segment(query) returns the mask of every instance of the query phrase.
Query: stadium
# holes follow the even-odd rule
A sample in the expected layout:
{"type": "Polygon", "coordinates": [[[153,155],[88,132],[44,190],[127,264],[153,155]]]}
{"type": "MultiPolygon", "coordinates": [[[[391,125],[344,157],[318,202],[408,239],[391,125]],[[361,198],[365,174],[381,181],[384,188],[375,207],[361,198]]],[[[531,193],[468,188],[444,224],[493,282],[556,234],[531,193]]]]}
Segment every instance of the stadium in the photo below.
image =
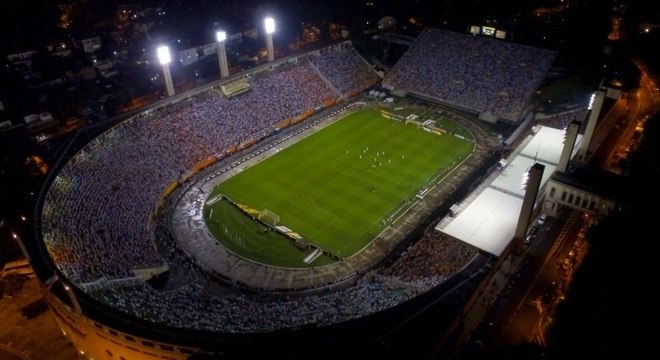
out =
{"type": "Polygon", "coordinates": [[[42,190],[36,212],[35,235],[39,249],[32,262],[47,288],[46,297],[65,336],[86,356],[97,359],[176,359],[252,353],[302,355],[313,351],[384,350],[388,335],[432,305],[445,314],[434,320],[440,329],[448,329],[512,238],[508,228],[497,247],[480,246],[438,226],[456,204],[464,203],[492,172],[504,155],[504,136],[531,121],[530,100],[554,61],[554,52],[495,39],[428,28],[423,31],[399,61],[382,79],[347,41],[299,55],[279,59],[237,75],[168,98],[109,129],[90,128],[75,135],[42,190]]]}

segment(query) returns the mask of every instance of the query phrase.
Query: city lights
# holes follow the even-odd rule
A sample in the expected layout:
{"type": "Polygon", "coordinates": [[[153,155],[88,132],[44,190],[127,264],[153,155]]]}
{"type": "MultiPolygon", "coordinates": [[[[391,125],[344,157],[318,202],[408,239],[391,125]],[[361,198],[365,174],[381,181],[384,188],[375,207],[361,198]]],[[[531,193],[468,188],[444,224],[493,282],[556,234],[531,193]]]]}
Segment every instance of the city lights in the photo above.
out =
{"type": "Polygon", "coordinates": [[[216,38],[217,42],[221,42],[219,43],[226,41],[227,37],[227,35],[225,31],[223,30],[219,30],[217,31],[216,32],[216,38]]]}
{"type": "Polygon", "coordinates": [[[271,34],[275,32],[275,23],[273,18],[271,17],[267,17],[269,18],[265,18],[264,22],[265,24],[265,29],[267,34],[271,34]]]}

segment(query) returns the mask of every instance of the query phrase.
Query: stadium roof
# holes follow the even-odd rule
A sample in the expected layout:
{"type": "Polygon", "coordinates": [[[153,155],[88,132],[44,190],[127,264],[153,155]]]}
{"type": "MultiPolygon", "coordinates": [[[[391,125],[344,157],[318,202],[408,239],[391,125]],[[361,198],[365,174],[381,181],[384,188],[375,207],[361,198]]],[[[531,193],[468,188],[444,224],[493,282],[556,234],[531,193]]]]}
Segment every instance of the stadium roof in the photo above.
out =
{"type": "MultiPolygon", "coordinates": [[[[542,126],[534,127],[535,133],[529,137],[511,154],[504,169],[490,177],[478,190],[458,207],[457,214],[446,218],[436,225],[436,229],[494,255],[499,256],[506,248],[513,238],[520,213],[525,192],[521,188],[521,181],[524,173],[535,163],[542,163],[545,167],[540,186],[541,190],[555,171],[558,162],[563,148],[564,130],[542,126]]],[[[582,136],[578,134],[572,157],[577,153],[582,136]]]]}

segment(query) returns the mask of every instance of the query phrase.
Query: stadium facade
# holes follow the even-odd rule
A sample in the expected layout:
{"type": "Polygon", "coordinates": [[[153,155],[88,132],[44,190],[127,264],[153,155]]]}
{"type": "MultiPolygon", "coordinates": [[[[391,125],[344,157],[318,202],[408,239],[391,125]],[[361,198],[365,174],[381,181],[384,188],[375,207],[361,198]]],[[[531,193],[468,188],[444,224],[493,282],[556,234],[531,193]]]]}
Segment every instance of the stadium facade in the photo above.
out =
{"type": "MultiPolygon", "coordinates": [[[[253,289],[246,289],[228,279],[215,279],[166,241],[172,240],[170,225],[171,199],[184,194],[191,179],[210,174],[210,169],[230,168],[272,141],[330,116],[338,109],[362,96],[363,91],[379,84],[381,80],[348,41],[330,47],[276,61],[236,76],[172,97],[96,136],[80,132],[68,146],[69,151],[48,178],[36,209],[35,246],[31,262],[47,290],[45,296],[63,333],[85,357],[97,359],[183,359],[224,354],[293,352],[302,354],[314,349],[345,350],[373,346],[383,339],[383,329],[394,329],[430,304],[439,306],[446,313],[437,323],[448,330],[465,308],[465,294],[472,294],[487,275],[485,271],[494,256],[436,231],[430,225],[466,196],[500,158],[499,141],[472,124],[478,146],[474,154],[455,175],[453,185],[437,189],[408,216],[399,245],[388,249],[377,270],[359,269],[353,276],[307,292],[261,294],[253,289]],[[403,278],[388,268],[412,268],[417,243],[440,244],[457,260],[453,263],[432,259],[444,272],[433,268],[423,277],[403,278]],[[240,96],[222,91],[239,78],[240,96]],[[214,292],[232,293],[222,298],[214,297],[214,292]],[[158,288],[164,278],[166,285],[158,288]]],[[[409,69],[409,54],[384,78],[394,89],[409,69]]],[[[431,49],[435,48],[430,29],[410,48],[413,53],[427,40],[431,49]]],[[[405,88],[410,93],[437,98],[424,86],[405,88]]],[[[462,87],[472,79],[451,79],[445,85],[462,87]]],[[[499,114],[505,117],[522,109],[517,105],[499,114]]],[[[519,66],[526,70],[534,63],[530,60],[519,66]]],[[[488,54],[471,55],[474,59],[486,59],[488,54]]],[[[418,54],[417,58],[436,58],[431,54],[418,54]]],[[[552,57],[543,51],[544,64],[552,57]]],[[[497,93],[495,99],[514,96],[497,93]]],[[[472,108],[486,111],[490,109],[468,104],[472,108]]],[[[460,115],[448,114],[461,121],[460,115]]]]}

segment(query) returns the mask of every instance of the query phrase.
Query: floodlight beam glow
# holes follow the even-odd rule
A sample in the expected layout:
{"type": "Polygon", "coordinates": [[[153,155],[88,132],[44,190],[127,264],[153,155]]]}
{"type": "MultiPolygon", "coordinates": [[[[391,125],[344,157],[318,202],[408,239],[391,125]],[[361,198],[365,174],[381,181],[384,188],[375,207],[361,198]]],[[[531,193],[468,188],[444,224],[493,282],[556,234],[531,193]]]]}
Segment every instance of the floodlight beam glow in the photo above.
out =
{"type": "Polygon", "coordinates": [[[271,17],[266,17],[264,21],[265,25],[265,29],[267,34],[271,34],[275,32],[275,23],[273,18],[271,17]]]}
{"type": "Polygon", "coordinates": [[[226,41],[227,37],[227,35],[225,31],[224,30],[220,30],[216,32],[216,38],[217,42],[222,42],[226,41]]]}
{"type": "Polygon", "coordinates": [[[523,173],[520,186],[520,189],[524,191],[526,189],[529,178],[530,168],[532,167],[530,167],[523,173]]]}
{"type": "Polygon", "coordinates": [[[170,63],[171,61],[171,55],[168,46],[159,46],[157,50],[158,58],[161,65],[165,65],[170,63]]]}
{"type": "Polygon", "coordinates": [[[590,97],[589,101],[588,108],[587,110],[591,110],[592,109],[596,94],[594,92],[590,97]]]}

